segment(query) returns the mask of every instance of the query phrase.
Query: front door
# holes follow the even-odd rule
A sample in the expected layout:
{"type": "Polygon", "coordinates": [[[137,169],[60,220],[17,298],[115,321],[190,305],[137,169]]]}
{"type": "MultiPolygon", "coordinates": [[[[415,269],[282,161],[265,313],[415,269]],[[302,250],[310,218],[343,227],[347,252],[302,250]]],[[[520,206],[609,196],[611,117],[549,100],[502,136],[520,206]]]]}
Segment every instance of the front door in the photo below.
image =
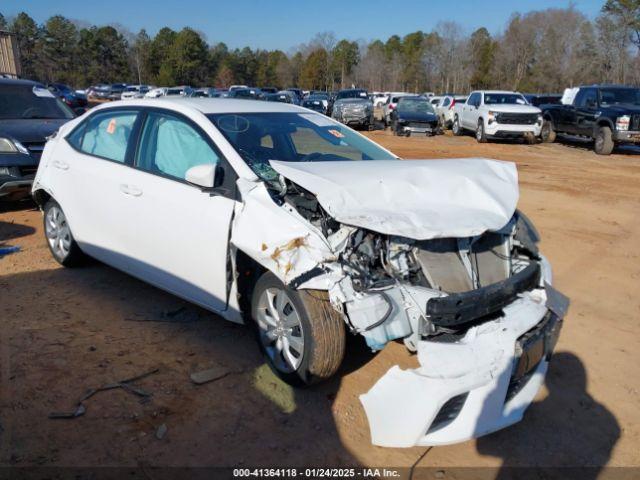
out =
{"type": "Polygon", "coordinates": [[[132,254],[131,272],[151,283],[209,309],[220,311],[226,309],[228,279],[227,270],[229,229],[235,202],[226,188],[206,190],[185,181],[186,170],[196,165],[211,164],[225,170],[226,182],[232,179],[233,173],[227,165],[222,166],[222,157],[205,133],[186,118],[165,110],[149,110],[141,128],[140,139],[135,158],[135,167],[128,170],[121,179],[123,197],[129,205],[123,219],[124,226],[130,234],[129,240],[132,254]]]}

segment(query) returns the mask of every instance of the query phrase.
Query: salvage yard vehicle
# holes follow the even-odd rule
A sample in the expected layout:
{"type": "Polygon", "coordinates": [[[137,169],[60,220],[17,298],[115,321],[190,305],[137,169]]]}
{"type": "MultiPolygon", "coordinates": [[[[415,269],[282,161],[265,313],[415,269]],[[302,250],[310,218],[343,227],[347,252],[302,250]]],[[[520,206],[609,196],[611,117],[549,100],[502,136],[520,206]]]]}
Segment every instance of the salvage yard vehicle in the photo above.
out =
{"type": "Polygon", "coordinates": [[[281,92],[267,94],[263,96],[263,101],[274,102],[294,104],[295,103],[294,98],[294,93],[287,91],[279,91],[281,92]]]}
{"type": "Polygon", "coordinates": [[[460,103],[462,104],[466,102],[467,96],[447,95],[442,97],[437,104],[436,110],[440,118],[441,124],[444,128],[451,128],[453,124],[455,104],[460,103]]]}
{"type": "Polygon", "coordinates": [[[465,103],[455,103],[452,130],[455,135],[462,135],[467,130],[475,132],[476,141],[483,143],[489,139],[498,138],[524,138],[529,143],[534,143],[539,135],[542,124],[542,114],[540,108],[530,106],[522,94],[509,91],[475,91],[470,94],[465,103]]]}
{"type": "Polygon", "coordinates": [[[326,115],[328,110],[329,99],[329,95],[325,93],[317,93],[307,96],[302,102],[302,106],[326,115]]]}
{"type": "Polygon", "coordinates": [[[434,109],[427,98],[420,96],[405,96],[400,98],[395,108],[391,113],[391,129],[394,135],[407,136],[416,133],[430,135],[441,133],[440,122],[438,117],[434,109]]]}
{"type": "Polygon", "coordinates": [[[640,89],[632,87],[617,85],[596,85],[579,87],[571,103],[565,104],[541,105],[544,122],[541,133],[542,142],[551,142],[555,141],[557,133],[565,133],[594,139],[594,149],[597,154],[604,155],[610,155],[616,145],[625,144],[640,144],[640,89]]]}
{"type": "Polygon", "coordinates": [[[50,91],[72,109],[81,109],[86,108],[88,104],[86,96],[83,96],[77,93],[67,85],[59,83],[53,83],[46,86],[50,91]]]}
{"type": "Polygon", "coordinates": [[[402,446],[453,443],[490,432],[519,421],[543,382],[567,304],[553,286],[550,265],[538,249],[538,234],[528,218],[515,209],[519,196],[515,164],[485,159],[424,160],[404,161],[359,133],[323,115],[293,105],[249,100],[168,98],[126,101],[100,106],[63,126],[46,146],[33,188],[33,197],[43,210],[46,241],[54,258],[64,266],[75,266],[86,254],[237,322],[249,322],[272,370],[291,385],[311,384],[331,377],[339,368],[345,352],[347,330],[362,337],[374,352],[393,340],[402,340],[408,349],[417,353],[418,369],[391,368],[361,399],[369,420],[374,444],[402,446]]]}
{"type": "Polygon", "coordinates": [[[331,117],[346,125],[367,129],[372,128],[374,123],[373,110],[373,104],[368,95],[368,91],[361,89],[346,89],[338,92],[332,107],[331,117]]]}
{"type": "Polygon", "coordinates": [[[75,113],[42,84],[25,80],[0,79],[0,200],[19,200],[29,196],[33,180],[47,137],[52,134],[64,123],[75,117],[75,113]]]}
{"type": "Polygon", "coordinates": [[[388,97],[385,103],[382,107],[383,111],[382,112],[382,119],[385,127],[389,126],[391,121],[391,113],[395,108],[399,100],[402,96],[411,95],[407,93],[399,93],[391,93],[388,97]]]}
{"type": "Polygon", "coordinates": [[[121,95],[121,99],[126,100],[124,99],[142,98],[151,90],[156,87],[145,85],[128,85],[123,91],[121,95]]]}

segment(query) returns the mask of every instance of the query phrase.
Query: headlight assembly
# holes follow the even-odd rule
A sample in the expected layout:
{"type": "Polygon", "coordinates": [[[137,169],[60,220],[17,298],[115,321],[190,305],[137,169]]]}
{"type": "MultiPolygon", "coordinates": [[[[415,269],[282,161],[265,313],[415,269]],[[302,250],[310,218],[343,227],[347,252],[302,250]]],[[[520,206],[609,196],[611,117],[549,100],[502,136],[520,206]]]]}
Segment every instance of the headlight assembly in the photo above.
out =
{"type": "Polygon", "coordinates": [[[24,154],[29,155],[29,151],[21,144],[10,139],[5,137],[0,137],[0,153],[20,153],[24,154]]]}
{"type": "Polygon", "coordinates": [[[0,137],[0,153],[15,153],[19,152],[14,142],[7,138],[4,138],[0,137]]]}
{"type": "Polygon", "coordinates": [[[630,117],[629,115],[625,115],[617,118],[616,125],[616,130],[629,131],[630,117]]]}

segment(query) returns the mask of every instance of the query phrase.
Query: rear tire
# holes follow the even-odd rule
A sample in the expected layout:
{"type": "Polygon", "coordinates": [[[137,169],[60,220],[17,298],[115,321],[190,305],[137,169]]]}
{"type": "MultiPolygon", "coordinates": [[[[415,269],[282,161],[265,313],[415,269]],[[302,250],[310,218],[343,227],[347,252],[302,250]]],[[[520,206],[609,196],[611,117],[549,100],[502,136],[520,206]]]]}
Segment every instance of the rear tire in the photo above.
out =
{"type": "Polygon", "coordinates": [[[540,136],[543,143],[552,143],[556,140],[557,134],[555,130],[551,121],[547,119],[543,119],[543,124],[541,130],[540,136]]]}
{"type": "Polygon", "coordinates": [[[73,267],[81,265],[86,258],[85,254],[81,250],[74,239],[65,215],[59,204],[51,198],[45,205],[43,210],[44,214],[44,231],[48,246],[55,260],[62,265],[66,267],[73,267]]]}
{"type": "Polygon", "coordinates": [[[611,129],[607,126],[600,126],[598,129],[595,140],[594,149],[597,154],[602,155],[610,155],[614,148],[614,143],[612,137],[612,133],[611,129]]]}
{"type": "Polygon", "coordinates": [[[345,324],[343,318],[329,303],[327,292],[315,290],[293,290],[286,286],[271,272],[265,272],[257,282],[252,297],[252,317],[259,345],[271,369],[284,381],[294,386],[310,385],[330,378],[339,368],[344,357],[346,338],[345,324]]]}
{"type": "Polygon", "coordinates": [[[452,131],[454,136],[461,136],[463,135],[463,131],[461,126],[460,125],[458,116],[456,115],[454,118],[452,126],[452,131]]]}

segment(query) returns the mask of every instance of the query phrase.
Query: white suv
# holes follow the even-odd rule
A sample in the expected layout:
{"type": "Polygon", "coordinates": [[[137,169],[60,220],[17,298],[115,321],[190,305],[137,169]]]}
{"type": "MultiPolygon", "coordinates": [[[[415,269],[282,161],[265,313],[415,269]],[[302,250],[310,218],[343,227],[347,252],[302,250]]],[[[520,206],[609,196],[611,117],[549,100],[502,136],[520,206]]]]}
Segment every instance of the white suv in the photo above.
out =
{"type": "Polygon", "coordinates": [[[465,130],[474,131],[478,142],[483,143],[492,138],[525,138],[529,143],[533,143],[540,134],[542,123],[542,115],[540,109],[529,104],[521,93],[508,91],[475,91],[470,94],[465,103],[455,103],[452,128],[454,135],[462,135],[465,130]]]}

